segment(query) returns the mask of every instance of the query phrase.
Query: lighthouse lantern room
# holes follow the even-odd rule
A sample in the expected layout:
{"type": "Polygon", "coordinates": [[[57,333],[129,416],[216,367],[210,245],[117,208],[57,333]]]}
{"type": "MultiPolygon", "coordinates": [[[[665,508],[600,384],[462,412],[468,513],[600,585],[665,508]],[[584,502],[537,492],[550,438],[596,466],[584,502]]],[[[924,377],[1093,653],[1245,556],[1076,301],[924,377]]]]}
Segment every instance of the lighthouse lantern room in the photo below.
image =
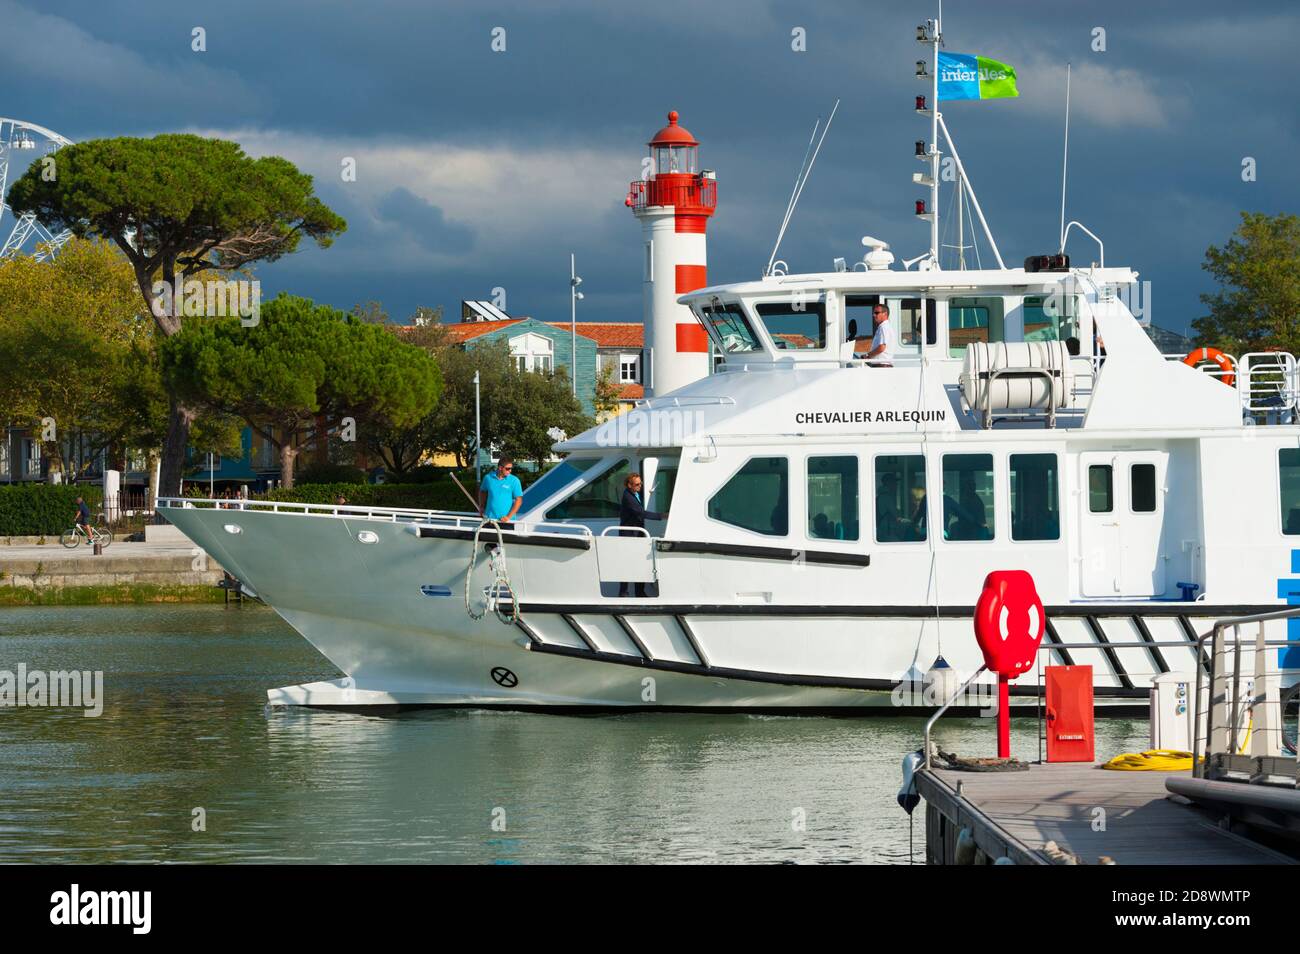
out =
{"type": "Polygon", "coordinates": [[[676,302],[679,296],[706,286],[706,225],[716,206],[716,180],[712,171],[698,169],[698,141],[679,124],[677,111],[668,113],[668,123],[649,142],[648,178],[632,182],[625,203],[642,223],[644,248],[643,300],[648,372],[645,376],[646,394],[664,395],[709,374],[708,339],[704,330],[687,307],[676,302]]]}

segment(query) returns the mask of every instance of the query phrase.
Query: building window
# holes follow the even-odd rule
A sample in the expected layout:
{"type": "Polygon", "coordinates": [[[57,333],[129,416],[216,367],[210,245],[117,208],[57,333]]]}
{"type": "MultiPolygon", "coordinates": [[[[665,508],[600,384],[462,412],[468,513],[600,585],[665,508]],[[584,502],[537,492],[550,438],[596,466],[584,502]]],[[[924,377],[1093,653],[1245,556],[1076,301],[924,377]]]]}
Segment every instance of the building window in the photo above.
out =
{"type": "Polygon", "coordinates": [[[518,371],[523,372],[550,373],[553,369],[553,361],[554,343],[549,338],[532,332],[509,339],[510,351],[518,371]]]}
{"type": "Polygon", "coordinates": [[[1113,470],[1111,465],[1091,465],[1088,469],[1088,481],[1089,511],[1093,513],[1108,513],[1113,511],[1113,470]]]}
{"type": "Polygon", "coordinates": [[[1279,450],[1279,486],[1283,532],[1288,535],[1300,535],[1300,449],[1291,448],[1279,450]]]}
{"type": "Polygon", "coordinates": [[[858,459],[854,456],[823,456],[809,458],[807,466],[807,534],[811,539],[832,539],[856,541],[859,537],[858,524],[858,459]]]}
{"type": "Polygon", "coordinates": [[[961,541],[992,540],[994,535],[994,494],[993,459],[991,454],[945,454],[943,458],[942,478],[943,496],[942,508],[943,516],[942,536],[944,540],[961,541]]]}
{"type": "Polygon", "coordinates": [[[875,463],[876,538],[878,542],[924,541],[926,537],[926,488],[925,463],[923,455],[877,456],[875,463]]]}
{"type": "Polygon", "coordinates": [[[0,437],[0,475],[6,476],[10,476],[9,449],[9,437],[7,433],[3,433],[0,437]]]}
{"type": "Polygon", "coordinates": [[[785,457],[756,457],[749,460],[708,502],[708,517],[756,533],[773,536],[785,536],[788,532],[788,463],[785,457]]]}
{"type": "Polygon", "coordinates": [[[1010,498],[1012,539],[1020,541],[1045,540],[1057,540],[1060,536],[1058,467],[1056,454],[1011,454],[1010,459],[1010,498]]]}
{"type": "Polygon", "coordinates": [[[619,360],[619,382],[624,383],[638,383],[640,379],[640,356],[635,354],[622,354],[619,360]]]}

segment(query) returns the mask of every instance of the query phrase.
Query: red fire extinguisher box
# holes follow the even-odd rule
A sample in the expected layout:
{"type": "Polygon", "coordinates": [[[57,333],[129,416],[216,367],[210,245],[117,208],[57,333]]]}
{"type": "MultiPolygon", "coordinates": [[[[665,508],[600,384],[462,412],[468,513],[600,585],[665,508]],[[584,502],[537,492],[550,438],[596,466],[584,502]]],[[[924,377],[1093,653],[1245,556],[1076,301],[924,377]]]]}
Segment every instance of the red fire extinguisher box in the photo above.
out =
{"type": "Polygon", "coordinates": [[[1095,760],[1095,734],[1092,665],[1072,665],[1068,666],[1049,666],[1045,668],[1046,690],[1047,762],[1091,762],[1095,760]]]}

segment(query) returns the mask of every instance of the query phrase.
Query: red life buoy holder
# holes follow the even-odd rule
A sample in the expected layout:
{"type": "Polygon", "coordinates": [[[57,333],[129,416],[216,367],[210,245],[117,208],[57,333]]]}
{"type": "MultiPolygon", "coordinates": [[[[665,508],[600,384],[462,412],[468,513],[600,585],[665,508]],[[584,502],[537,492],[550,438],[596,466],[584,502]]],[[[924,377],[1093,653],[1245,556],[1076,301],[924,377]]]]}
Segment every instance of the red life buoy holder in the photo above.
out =
{"type": "Polygon", "coordinates": [[[1214,362],[1223,373],[1219,379],[1230,387],[1235,385],[1235,366],[1232,358],[1220,350],[1210,347],[1196,348],[1183,359],[1184,364],[1194,367],[1203,362],[1214,362]]]}

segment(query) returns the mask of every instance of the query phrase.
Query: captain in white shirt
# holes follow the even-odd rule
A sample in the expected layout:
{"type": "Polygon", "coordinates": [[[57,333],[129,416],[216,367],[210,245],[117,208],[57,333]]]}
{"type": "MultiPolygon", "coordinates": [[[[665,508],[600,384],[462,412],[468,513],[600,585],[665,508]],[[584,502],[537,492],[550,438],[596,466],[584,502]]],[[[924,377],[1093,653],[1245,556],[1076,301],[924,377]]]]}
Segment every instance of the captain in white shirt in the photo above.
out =
{"type": "Polygon", "coordinates": [[[894,330],[887,305],[879,302],[873,308],[874,331],[870,348],[866,356],[867,364],[878,367],[892,367],[892,357],[895,347],[894,330]]]}

